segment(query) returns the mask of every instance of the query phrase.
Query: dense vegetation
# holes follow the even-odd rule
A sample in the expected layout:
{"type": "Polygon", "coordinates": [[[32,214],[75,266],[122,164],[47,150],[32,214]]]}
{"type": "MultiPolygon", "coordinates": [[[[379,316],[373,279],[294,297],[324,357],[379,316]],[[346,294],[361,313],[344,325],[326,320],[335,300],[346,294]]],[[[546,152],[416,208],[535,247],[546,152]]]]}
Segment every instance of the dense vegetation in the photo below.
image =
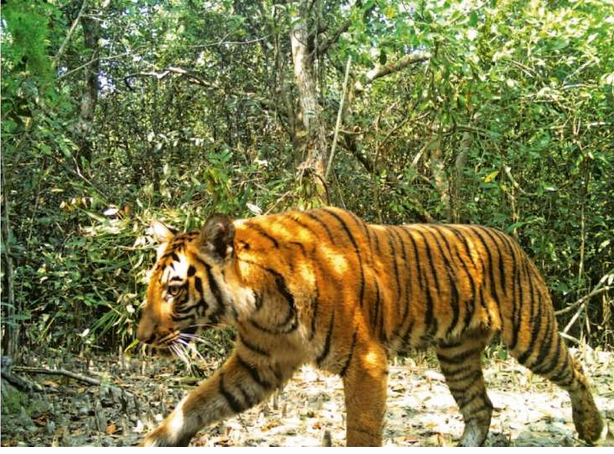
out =
{"type": "Polygon", "coordinates": [[[326,203],[346,207],[372,222],[469,222],[495,226],[515,236],[545,272],[558,310],[571,308],[558,318],[573,339],[589,339],[593,345],[614,345],[614,45],[614,5],[609,1],[424,0],[420,1],[240,0],[199,1],[195,0],[10,0],[2,6],[2,348],[14,354],[20,345],[45,345],[73,349],[134,345],[134,328],[154,252],[145,229],[156,217],[180,228],[196,228],[213,211],[240,217],[326,203]]]}

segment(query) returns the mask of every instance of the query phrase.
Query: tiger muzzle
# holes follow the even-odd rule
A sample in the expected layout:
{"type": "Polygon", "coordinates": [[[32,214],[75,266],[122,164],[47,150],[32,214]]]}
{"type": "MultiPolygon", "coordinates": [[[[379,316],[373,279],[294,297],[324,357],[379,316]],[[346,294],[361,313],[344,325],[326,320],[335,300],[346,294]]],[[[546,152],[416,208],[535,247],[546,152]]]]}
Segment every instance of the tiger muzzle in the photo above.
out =
{"type": "Polygon", "coordinates": [[[150,345],[154,344],[156,339],[155,327],[147,327],[144,323],[140,323],[137,330],[137,337],[140,342],[150,345]]]}

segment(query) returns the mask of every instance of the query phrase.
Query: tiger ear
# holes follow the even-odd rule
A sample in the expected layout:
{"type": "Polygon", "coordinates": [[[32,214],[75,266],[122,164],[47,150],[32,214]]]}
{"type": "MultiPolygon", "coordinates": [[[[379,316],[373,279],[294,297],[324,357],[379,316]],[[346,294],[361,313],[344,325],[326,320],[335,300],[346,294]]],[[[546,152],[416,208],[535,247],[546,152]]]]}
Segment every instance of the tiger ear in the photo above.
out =
{"type": "Polygon", "coordinates": [[[201,243],[201,250],[216,261],[220,262],[225,260],[232,254],[235,229],[231,219],[224,215],[219,214],[215,214],[208,219],[201,231],[200,237],[201,243]]]}
{"type": "Polygon", "coordinates": [[[177,230],[173,228],[167,226],[163,223],[159,221],[153,221],[151,225],[151,230],[154,238],[156,242],[161,243],[167,243],[171,241],[174,237],[177,232],[177,230]]]}

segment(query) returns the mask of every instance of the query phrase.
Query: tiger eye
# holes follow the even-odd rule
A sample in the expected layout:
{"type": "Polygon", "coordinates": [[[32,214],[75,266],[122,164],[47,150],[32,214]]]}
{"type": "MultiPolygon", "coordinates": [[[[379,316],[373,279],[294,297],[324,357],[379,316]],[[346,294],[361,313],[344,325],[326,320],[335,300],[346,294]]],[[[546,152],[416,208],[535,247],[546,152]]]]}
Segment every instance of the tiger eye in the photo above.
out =
{"type": "Polygon", "coordinates": [[[172,285],[174,286],[169,286],[167,289],[167,294],[174,297],[175,296],[176,296],[180,293],[181,287],[182,286],[172,285]]]}

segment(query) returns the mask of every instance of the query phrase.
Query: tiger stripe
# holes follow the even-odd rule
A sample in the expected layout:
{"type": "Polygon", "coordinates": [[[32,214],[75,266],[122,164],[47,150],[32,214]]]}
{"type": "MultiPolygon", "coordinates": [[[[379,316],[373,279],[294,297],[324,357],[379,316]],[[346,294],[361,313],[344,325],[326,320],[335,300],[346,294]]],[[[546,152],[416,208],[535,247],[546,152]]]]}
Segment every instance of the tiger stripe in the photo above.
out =
{"type": "Polygon", "coordinates": [[[320,367],[329,354],[331,346],[332,336],[334,328],[334,320],[335,312],[333,311],[331,312],[330,323],[326,334],[324,346],[322,352],[317,356],[316,360],[316,364],[320,367]]]}
{"type": "Polygon", "coordinates": [[[360,270],[360,288],[359,303],[362,308],[364,300],[365,286],[365,279],[361,254],[356,241],[348,226],[339,214],[333,212],[323,208],[322,212],[336,219],[336,220],[341,226],[343,230],[352,244],[353,248],[355,254],[358,259],[358,266],[360,270]]]}

